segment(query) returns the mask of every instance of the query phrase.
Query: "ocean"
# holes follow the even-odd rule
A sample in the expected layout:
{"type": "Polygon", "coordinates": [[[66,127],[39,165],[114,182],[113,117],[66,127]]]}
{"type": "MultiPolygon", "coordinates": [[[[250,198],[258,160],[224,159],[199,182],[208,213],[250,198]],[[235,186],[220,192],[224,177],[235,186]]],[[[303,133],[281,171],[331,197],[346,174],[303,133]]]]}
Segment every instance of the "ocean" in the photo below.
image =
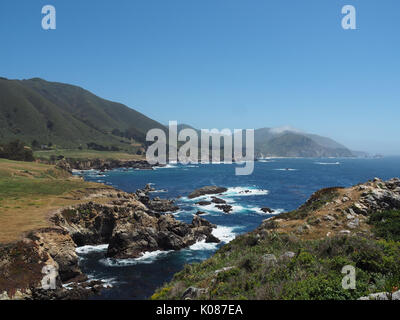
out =
{"type": "Polygon", "coordinates": [[[175,215],[176,219],[190,223],[198,209],[207,213],[201,216],[218,226],[212,233],[223,241],[220,245],[200,242],[180,251],[158,252],[146,253],[138,259],[118,260],[105,258],[107,245],[81,247],[77,249],[81,268],[91,279],[101,279],[110,286],[91,299],[148,299],[158,287],[172,278],[175,273],[183,269],[184,264],[199,262],[209,257],[222,245],[232,240],[238,235],[255,229],[262,221],[272,215],[263,213],[260,209],[266,207],[273,209],[273,215],[292,210],[304,203],[313,192],[326,187],[341,186],[346,187],[378,177],[386,180],[395,177],[400,177],[400,157],[388,157],[377,159],[353,159],[349,158],[337,159],[302,159],[274,158],[256,162],[253,174],[248,176],[235,176],[235,164],[207,164],[185,165],[176,164],[150,170],[119,169],[106,172],[90,171],[81,172],[85,180],[104,183],[127,192],[133,192],[149,183],[157,190],[150,196],[164,198],[175,199],[180,209],[175,215]],[[233,206],[232,214],[225,214],[212,205],[204,207],[196,205],[200,198],[190,200],[186,196],[194,190],[207,185],[216,185],[228,188],[227,192],[219,196],[233,206]]]}

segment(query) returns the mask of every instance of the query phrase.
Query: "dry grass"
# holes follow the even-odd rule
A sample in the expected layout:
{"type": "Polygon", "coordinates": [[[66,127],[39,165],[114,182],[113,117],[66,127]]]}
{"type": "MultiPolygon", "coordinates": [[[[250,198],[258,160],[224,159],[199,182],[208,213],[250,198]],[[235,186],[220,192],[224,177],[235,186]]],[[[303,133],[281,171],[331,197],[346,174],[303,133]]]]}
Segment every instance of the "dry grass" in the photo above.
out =
{"type": "MultiPolygon", "coordinates": [[[[110,187],[101,184],[85,182],[80,178],[71,176],[66,172],[52,166],[36,163],[19,162],[0,159],[0,243],[5,243],[14,241],[20,239],[25,232],[39,228],[50,226],[49,218],[54,211],[62,207],[81,203],[98,193],[105,190],[110,190],[110,187]]],[[[101,196],[95,201],[102,202],[101,196]]]]}
{"type": "MultiPolygon", "coordinates": [[[[295,217],[292,219],[283,219],[279,216],[274,217],[272,220],[279,224],[275,231],[281,233],[296,234],[299,227],[306,225],[310,228],[301,233],[301,238],[307,240],[323,239],[328,236],[332,237],[338,234],[343,230],[349,230],[347,226],[347,214],[346,212],[351,205],[359,200],[361,192],[359,191],[357,186],[349,188],[337,190],[337,195],[333,200],[328,202],[320,208],[312,211],[305,217],[295,217]],[[343,203],[334,201],[342,198],[347,197],[351,200],[343,203]],[[320,221],[317,225],[313,226],[310,222],[316,220],[320,221]],[[334,218],[334,221],[326,220],[326,216],[330,216],[334,218]]],[[[371,226],[367,224],[366,219],[360,221],[360,226],[351,230],[352,233],[361,232],[370,232],[371,226]]]]}

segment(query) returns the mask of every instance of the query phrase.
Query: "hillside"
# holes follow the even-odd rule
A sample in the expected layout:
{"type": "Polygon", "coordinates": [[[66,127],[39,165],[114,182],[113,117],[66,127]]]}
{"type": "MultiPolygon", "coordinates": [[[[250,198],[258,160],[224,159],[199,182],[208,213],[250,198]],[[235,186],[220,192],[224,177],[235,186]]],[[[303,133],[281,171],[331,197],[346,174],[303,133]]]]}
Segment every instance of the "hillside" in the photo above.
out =
{"type": "Polygon", "coordinates": [[[123,150],[132,150],[131,144],[138,146],[144,142],[146,133],[150,128],[165,128],[161,124],[124,105],[103,99],[79,87],[66,84],[51,82],[36,78],[28,80],[11,80],[0,78],[0,141],[6,142],[11,140],[20,139],[30,146],[35,139],[36,145],[55,145],[62,148],[74,148],[81,147],[86,148],[88,143],[93,143],[103,146],[115,146],[123,150]]]}
{"type": "Polygon", "coordinates": [[[307,202],[296,210],[266,219],[255,231],[244,234],[219,249],[210,259],[187,266],[153,295],[152,299],[259,299],[263,300],[278,299],[334,300],[355,299],[400,299],[400,268],[398,262],[400,258],[400,178],[386,181],[376,180],[348,188],[333,188],[323,189],[313,194],[307,202]],[[349,265],[356,268],[356,289],[348,290],[342,287],[342,268],[349,265]]]}
{"type": "Polygon", "coordinates": [[[349,149],[333,140],[329,138],[313,134],[303,133],[298,131],[286,130],[281,131],[269,128],[263,128],[255,130],[255,145],[256,157],[280,156],[283,157],[350,157],[354,155],[349,149]]]}

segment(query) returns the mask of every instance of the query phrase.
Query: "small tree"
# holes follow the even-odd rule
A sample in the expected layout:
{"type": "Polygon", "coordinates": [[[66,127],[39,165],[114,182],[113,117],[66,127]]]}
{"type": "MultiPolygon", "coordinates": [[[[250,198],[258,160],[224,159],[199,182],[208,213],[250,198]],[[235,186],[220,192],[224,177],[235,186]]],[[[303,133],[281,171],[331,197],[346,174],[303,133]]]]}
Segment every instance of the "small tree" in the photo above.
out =
{"type": "Polygon", "coordinates": [[[0,158],[5,158],[10,160],[25,161],[30,161],[30,162],[35,160],[31,149],[26,147],[25,146],[23,142],[19,140],[17,140],[4,145],[3,145],[1,149],[0,150],[0,158]]]}

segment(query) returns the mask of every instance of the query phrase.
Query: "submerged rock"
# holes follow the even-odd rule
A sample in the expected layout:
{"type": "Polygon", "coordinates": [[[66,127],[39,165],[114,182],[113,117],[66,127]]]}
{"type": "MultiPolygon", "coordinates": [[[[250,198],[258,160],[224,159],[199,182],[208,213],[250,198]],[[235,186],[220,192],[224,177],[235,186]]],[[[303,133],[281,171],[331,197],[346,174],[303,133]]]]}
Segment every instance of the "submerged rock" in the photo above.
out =
{"type": "Polygon", "coordinates": [[[262,209],[261,207],[261,211],[265,213],[273,213],[273,210],[267,207],[263,207],[262,209]]]}

